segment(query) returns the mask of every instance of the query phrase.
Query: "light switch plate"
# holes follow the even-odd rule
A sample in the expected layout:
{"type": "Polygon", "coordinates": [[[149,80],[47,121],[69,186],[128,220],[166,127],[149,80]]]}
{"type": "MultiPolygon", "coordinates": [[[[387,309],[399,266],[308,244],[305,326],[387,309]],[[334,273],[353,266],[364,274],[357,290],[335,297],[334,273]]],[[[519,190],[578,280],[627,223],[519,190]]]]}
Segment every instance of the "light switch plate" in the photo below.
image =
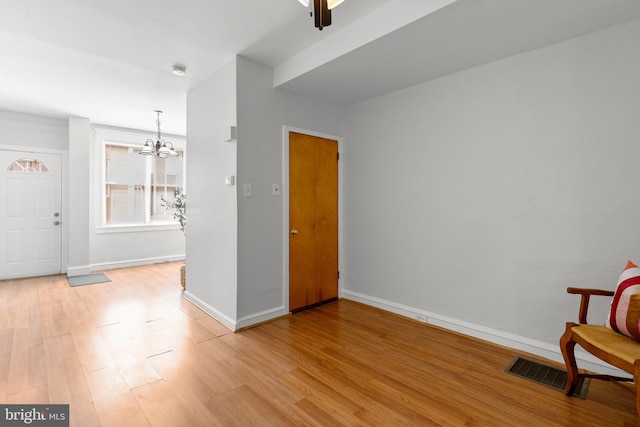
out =
{"type": "Polygon", "coordinates": [[[252,195],[252,187],[250,183],[245,183],[243,187],[244,197],[251,197],[252,195]]]}
{"type": "Polygon", "coordinates": [[[225,127],[224,136],[224,141],[227,142],[231,142],[236,140],[237,138],[237,128],[234,126],[230,126],[226,128],[225,127]]]}
{"type": "Polygon", "coordinates": [[[272,187],[272,195],[275,196],[280,196],[280,189],[279,184],[273,184],[272,187]]]}

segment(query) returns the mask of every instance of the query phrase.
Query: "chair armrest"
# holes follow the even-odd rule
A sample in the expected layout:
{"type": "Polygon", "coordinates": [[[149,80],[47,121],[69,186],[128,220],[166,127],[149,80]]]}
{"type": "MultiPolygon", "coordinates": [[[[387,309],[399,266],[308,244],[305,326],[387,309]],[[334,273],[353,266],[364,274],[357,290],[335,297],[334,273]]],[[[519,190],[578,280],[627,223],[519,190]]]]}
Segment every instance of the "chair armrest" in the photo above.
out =
{"type": "Polygon", "coordinates": [[[581,295],[581,300],[579,312],[579,324],[587,324],[587,315],[590,297],[593,295],[600,296],[609,296],[609,297],[614,295],[614,291],[596,289],[578,288],[568,287],[567,292],[571,294],[577,294],[581,295]]]}

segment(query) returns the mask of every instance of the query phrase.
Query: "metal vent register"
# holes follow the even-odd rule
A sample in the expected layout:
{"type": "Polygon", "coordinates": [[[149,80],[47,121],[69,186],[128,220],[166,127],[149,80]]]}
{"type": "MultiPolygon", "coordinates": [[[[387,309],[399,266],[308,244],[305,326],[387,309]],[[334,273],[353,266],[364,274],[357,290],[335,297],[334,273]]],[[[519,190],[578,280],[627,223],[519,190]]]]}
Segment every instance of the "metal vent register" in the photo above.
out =
{"type": "MultiPolygon", "coordinates": [[[[529,360],[516,356],[505,370],[505,372],[552,388],[563,392],[567,381],[567,372],[544,365],[540,363],[529,360]]],[[[586,399],[590,380],[589,378],[580,378],[573,395],[582,399],[586,399]]]]}

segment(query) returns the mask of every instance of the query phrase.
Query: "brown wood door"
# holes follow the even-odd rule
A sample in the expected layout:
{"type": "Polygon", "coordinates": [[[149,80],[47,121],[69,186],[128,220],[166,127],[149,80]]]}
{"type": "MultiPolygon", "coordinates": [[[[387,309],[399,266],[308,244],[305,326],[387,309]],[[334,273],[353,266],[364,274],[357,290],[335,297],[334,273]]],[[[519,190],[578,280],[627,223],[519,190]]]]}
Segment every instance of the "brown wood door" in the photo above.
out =
{"type": "Polygon", "coordinates": [[[289,267],[290,295],[289,305],[290,311],[294,312],[336,299],[338,295],[338,141],[291,132],[289,136],[289,175],[290,205],[289,220],[290,225],[289,242],[289,267]]]}

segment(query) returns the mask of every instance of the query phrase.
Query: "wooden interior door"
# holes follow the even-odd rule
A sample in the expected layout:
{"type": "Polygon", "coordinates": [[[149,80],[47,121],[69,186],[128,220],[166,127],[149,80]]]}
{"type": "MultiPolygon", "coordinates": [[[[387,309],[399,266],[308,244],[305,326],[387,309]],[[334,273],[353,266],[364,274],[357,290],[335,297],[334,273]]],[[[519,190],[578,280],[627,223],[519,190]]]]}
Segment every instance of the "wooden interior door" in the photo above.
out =
{"type": "Polygon", "coordinates": [[[290,226],[289,243],[289,308],[292,313],[337,299],[338,295],[338,141],[291,132],[289,136],[289,222],[290,226]]]}

